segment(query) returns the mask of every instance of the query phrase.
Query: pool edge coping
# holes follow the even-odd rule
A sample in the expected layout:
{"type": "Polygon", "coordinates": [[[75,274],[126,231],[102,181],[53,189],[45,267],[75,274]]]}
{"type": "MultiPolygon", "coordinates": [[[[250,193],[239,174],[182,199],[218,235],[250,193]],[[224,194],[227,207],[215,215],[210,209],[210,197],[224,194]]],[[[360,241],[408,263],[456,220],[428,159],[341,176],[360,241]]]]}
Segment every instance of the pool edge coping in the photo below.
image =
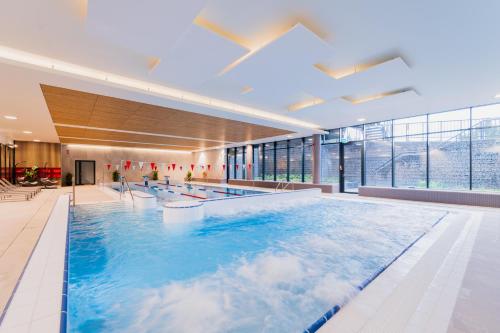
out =
{"type": "MultiPolygon", "coordinates": [[[[427,235],[439,224],[447,217],[450,215],[451,211],[449,210],[444,210],[444,215],[439,218],[431,225],[430,229],[425,231],[421,234],[408,245],[395,257],[376,271],[368,278],[364,280],[356,288],[358,292],[356,296],[360,295],[362,291],[366,288],[392,265],[413,247],[417,243],[425,236],[427,235]]],[[[336,304],[331,308],[327,311],[319,318],[303,331],[303,333],[314,333],[319,332],[322,327],[330,320],[344,307],[353,299],[348,299],[343,302],[336,304]]]]}
{"type": "MultiPolygon", "coordinates": [[[[0,332],[7,331],[25,326],[29,327],[29,332],[37,332],[36,328],[34,328],[33,323],[45,320],[49,320],[54,316],[58,317],[57,323],[51,322],[61,330],[61,313],[64,300],[62,296],[65,285],[65,271],[67,267],[64,262],[62,281],[53,281],[49,283],[52,291],[59,290],[55,296],[61,295],[61,305],[56,305],[52,304],[53,308],[51,312],[42,316],[34,318],[36,310],[40,308],[40,303],[48,303],[46,299],[39,303],[41,298],[38,293],[30,293],[30,297],[29,301],[23,300],[30,304],[21,306],[21,308],[31,305],[31,312],[28,320],[14,325],[3,326],[10,316],[14,316],[20,310],[16,307],[11,307],[22,297],[18,293],[25,288],[29,289],[36,288],[39,292],[44,286],[45,273],[52,271],[44,269],[50,265],[55,265],[60,268],[60,263],[54,263],[54,258],[63,252],[66,260],[67,245],[64,241],[64,251],[59,251],[53,248],[60,244],[61,239],[51,240],[50,236],[57,237],[56,233],[62,228],[66,228],[65,238],[68,237],[70,202],[70,196],[67,194],[60,194],[55,201],[43,229],[38,238],[23,269],[22,273],[17,280],[16,285],[6,306],[0,317],[0,332]],[[35,265],[35,261],[37,264],[42,260],[46,260],[42,270],[34,273],[30,271],[35,265]],[[29,280],[34,279],[27,274],[34,274],[39,285],[26,287],[25,284],[29,284],[29,280]],[[46,248],[40,248],[43,244],[46,248]],[[49,241],[49,246],[45,245],[49,241]]],[[[56,299],[54,296],[49,299],[56,299]]],[[[24,312],[24,317],[28,317],[24,312]]]]}

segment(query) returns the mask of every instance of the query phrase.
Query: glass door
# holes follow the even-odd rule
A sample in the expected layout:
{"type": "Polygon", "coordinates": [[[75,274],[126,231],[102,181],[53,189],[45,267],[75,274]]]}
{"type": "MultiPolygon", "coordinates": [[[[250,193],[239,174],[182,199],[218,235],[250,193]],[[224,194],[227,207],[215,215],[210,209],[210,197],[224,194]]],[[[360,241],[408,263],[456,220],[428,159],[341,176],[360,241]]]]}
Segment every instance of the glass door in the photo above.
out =
{"type": "Polygon", "coordinates": [[[75,162],[75,179],[76,177],[75,185],[95,185],[95,161],[77,160],[75,162]]]}
{"type": "Polygon", "coordinates": [[[363,145],[361,141],[356,141],[343,144],[343,160],[341,166],[342,183],[342,187],[341,191],[349,193],[358,193],[358,188],[362,183],[362,161],[363,145]]]}

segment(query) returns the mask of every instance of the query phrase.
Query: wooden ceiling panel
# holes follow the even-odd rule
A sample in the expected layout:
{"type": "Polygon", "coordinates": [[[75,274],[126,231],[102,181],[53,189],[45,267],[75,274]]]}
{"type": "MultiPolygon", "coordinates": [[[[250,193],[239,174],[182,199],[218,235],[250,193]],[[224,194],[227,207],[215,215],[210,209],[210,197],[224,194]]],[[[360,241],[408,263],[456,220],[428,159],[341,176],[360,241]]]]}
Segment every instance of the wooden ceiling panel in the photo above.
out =
{"type": "Polygon", "coordinates": [[[61,136],[80,137],[85,138],[86,136],[87,129],[81,128],[62,127],[56,125],[56,130],[57,134],[61,137],[61,136]]]}
{"type": "Polygon", "coordinates": [[[96,145],[105,146],[128,147],[139,148],[162,149],[174,150],[187,151],[191,151],[193,148],[187,148],[175,146],[161,145],[154,144],[132,143],[126,142],[124,143],[120,142],[106,141],[102,141],[87,139],[62,138],[61,138],[60,141],[64,144],[81,144],[96,145]]]}
{"type": "MultiPolygon", "coordinates": [[[[140,142],[151,143],[165,142],[165,136],[183,137],[190,142],[187,146],[208,147],[207,140],[217,140],[216,144],[248,141],[289,134],[290,131],[190,112],[147,104],[105,96],[44,85],[40,85],[54,123],[73,125],[157,134],[158,136],[139,135],[128,141],[140,140],[140,142]],[[151,141],[153,137],[159,141],[151,141]]],[[[81,137],[87,139],[98,139],[104,136],[103,131],[93,131],[89,130],[75,135],[58,135],[63,136],[81,137]]],[[[117,134],[112,137],[123,137],[123,134],[117,134]]],[[[173,144],[174,140],[166,143],[173,144]]],[[[212,147],[213,142],[208,141],[212,147]]]]}
{"type": "Polygon", "coordinates": [[[91,118],[98,100],[98,96],[91,94],[60,88],[56,88],[51,86],[41,85],[43,93],[54,123],[61,123],[75,125],[87,125],[91,118]]]}

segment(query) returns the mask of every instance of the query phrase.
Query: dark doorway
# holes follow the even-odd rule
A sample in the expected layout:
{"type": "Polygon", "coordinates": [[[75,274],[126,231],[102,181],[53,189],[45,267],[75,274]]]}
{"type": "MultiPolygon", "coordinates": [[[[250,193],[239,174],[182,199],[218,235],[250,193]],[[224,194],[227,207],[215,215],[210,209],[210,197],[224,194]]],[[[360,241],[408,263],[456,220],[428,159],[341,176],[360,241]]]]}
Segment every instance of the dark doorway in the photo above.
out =
{"type": "Polygon", "coordinates": [[[95,185],[95,161],[85,160],[75,160],[75,185],[95,185]]]}

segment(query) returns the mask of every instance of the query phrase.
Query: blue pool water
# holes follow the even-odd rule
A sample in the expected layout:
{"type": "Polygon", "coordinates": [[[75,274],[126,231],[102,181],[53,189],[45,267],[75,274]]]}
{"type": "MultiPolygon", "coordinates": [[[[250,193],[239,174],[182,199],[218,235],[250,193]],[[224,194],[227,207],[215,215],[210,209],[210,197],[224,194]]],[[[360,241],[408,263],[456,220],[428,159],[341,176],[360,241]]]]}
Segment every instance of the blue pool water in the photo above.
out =
{"type": "Polygon", "coordinates": [[[345,301],[358,292],[357,286],[391,260],[420,235],[447,213],[440,210],[424,210],[411,206],[377,204],[327,199],[316,199],[290,208],[220,217],[209,217],[198,223],[181,226],[168,226],[163,223],[161,210],[137,211],[123,203],[114,203],[78,206],[73,210],[70,225],[68,312],[69,332],[76,332],[301,332],[335,304],[345,301]]]}
{"type": "MultiPolygon", "coordinates": [[[[179,201],[208,199],[228,197],[241,196],[264,193],[266,192],[250,190],[225,187],[206,186],[187,184],[172,184],[168,186],[160,182],[149,182],[149,186],[145,186],[141,183],[130,183],[131,189],[146,192],[155,195],[161,201],[179,201]]],[[[115,185],[114,189],[119,190],[118,185],[115,185]]]]}

